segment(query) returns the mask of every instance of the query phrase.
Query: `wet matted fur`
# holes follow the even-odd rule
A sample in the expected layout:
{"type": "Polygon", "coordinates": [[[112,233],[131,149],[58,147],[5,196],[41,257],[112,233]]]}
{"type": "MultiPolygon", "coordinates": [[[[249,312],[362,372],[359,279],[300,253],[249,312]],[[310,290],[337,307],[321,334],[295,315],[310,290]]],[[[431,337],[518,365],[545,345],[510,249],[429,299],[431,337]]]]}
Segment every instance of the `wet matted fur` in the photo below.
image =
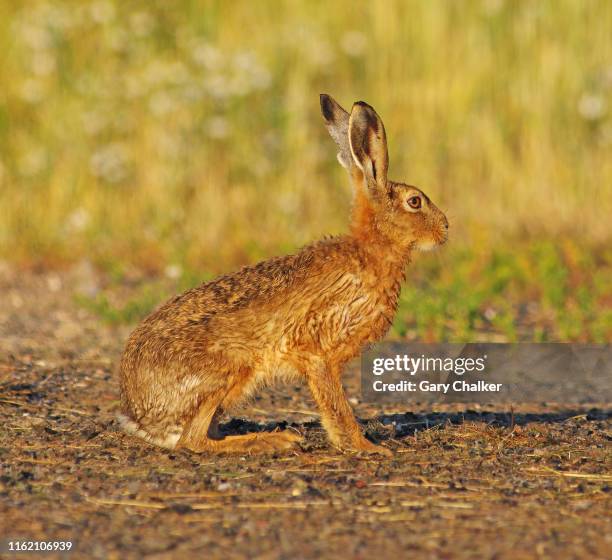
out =
{"type": "Polygon", "coordinates": [[[349,174],[354,193],[349,233],[312,243],[294,255],[274,258],[220,277],[171,299],[146,318],[129,337],[120,365],[122,424],[127,431],[166,448],[184,447],[197,452],[261,452],[288,449],[300,440],[298,435],[289,431],[219,437],[217,419],[263,385],[277,378],[304,378],[319,408],[323,424],[333,445],[342,449],[389,454],[389,449],[372,444],[360,431],[340,381],[344,365],[366,345],[381,339],[392,325],[406,266],[413,250],[426,250],[446,242],[449,223],[444,215],[419,188],[387,180],[388,154],[384,124],[372,107],[362,101],[354,104],[350,114],[328,95],[321,95],[321,109],[329,132],[339,148],[338,159],[349,174]]]}

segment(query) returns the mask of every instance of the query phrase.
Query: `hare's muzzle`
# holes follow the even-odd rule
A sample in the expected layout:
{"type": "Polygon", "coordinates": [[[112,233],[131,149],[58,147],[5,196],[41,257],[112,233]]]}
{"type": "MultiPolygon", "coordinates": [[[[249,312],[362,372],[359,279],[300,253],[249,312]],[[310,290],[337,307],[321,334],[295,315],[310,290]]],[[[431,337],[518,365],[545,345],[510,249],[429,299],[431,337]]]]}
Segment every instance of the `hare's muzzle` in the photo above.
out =
{"type": "Polygon", "coordinates": [[[432,250],[444,244],[448,239],[449,223],[444,213],[431,203],[429,210],[429,214],[426,219],[426,224],[425,231],[422,231],[421,235],[417,235],[416,247],[421,251],[427,251],[432,250]]]}

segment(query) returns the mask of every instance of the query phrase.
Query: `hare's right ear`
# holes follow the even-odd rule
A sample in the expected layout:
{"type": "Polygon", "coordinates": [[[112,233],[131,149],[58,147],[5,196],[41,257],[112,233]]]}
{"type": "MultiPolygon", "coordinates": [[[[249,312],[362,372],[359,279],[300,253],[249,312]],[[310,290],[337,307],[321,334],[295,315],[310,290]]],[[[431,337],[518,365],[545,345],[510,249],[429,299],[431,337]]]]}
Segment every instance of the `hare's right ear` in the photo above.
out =
{"type": "Polygon", "coordinates": [[[339,149],[337,156],[339,162],[345,169],[350,170],[353,160],[350,149],[348,134],[349,126],[349,113],[345,110],[330,96],[326,94],[320,94],[320,99],[321,111],[325,121],[327,130],[339,149]]]}
{"type": "Polygon", "coordinates": [[[388,155],[386,135],[382,121],[373,108],[362,100],[354,104],[349,118],[349,139],[351,152],[356,165],[363,171],[369,191],[378,191],[385,190],[387,185],[388,155]]]}

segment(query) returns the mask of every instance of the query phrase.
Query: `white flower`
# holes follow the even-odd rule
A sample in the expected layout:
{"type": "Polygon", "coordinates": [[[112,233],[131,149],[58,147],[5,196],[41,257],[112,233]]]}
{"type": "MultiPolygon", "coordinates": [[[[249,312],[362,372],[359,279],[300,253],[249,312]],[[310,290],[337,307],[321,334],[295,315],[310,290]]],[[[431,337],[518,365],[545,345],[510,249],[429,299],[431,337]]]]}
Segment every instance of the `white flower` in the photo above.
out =
{"type": "Polygon", "coordinates": [[[43,50],[51,48],[53,45],[53,36],[49,30],[42,26],[29,23],[25,23],[17,26],[14,33],[30,48],[36,50],[43,50]]]}
{"type": "Polygon", "coordinates": [[[357,31],[350,31],[343,34],[340,44],[343,51],[350,56],[358,57],[364,54],[366,50],[368,41],[364,33],[357,31]]]}
{"type": "Polygon", "coordinates": [[[104,0],[100,0],[95,2],[90,5],[90,11],[91,19],[95,22],[100,24],[104,24],[109,22],[113,19],[115,14],[115,10],[114,6],[111,2],[104,0]]]}
{"type": "Polygon", "coordinates": [[[56,67],[56,61],[53,55],[46,51],[38,51],[34,53],[32,60],[32,70],[35,75],[40,76],[46,76],[51,74],[55,71],[56,67]]]}
{"type": "Polygon", "coordinates": [[[96,176],[110,183],[118,183],[122,181],[127,177],[129,160],[125,146],[118,143],[112,143],[101,148],[92,155],[90,159],[90,171],[96,176]]]}
{"type": "Polygon", "coordinates": [[[127,75],[126,74],[124,83],[125,85],[125,94],[128,99],[132,99],[141,97],[145,95],[148,91],[148,87],[146,83],[141,74],[133,74],[131,73],[127,75]]]}
{"type": "Polygon", "coordinates": [[[47,283],[48,289],[52,292],[57,292],[61,289],[62,285],[62,281],[61,281],[60,277],[55,274],[50,274],[47,278],[47,283]]]}
{"type": "Polygon", "coordinates": [[[25,101],[32,104],[39,103],[44,98],[45,90],[43,83],[36,79],[27,79],[21,84],[20,93],[20,97],[25,101]]]}
{"type": "Polygon", "coordinates": [[[312,65],[322,67],[331,64],[335,57],[331,45],[326,41],[316,37],[313,42],[308,47],[304,53],[312,65]]]}
{"type": "Polygon", "coordinates": [[[28,177],[32,177],[37,175],[44,170],[47,164],[47,154],[45,149],[41,147],[35,147],[24,154],[18,161],[18,168],[21,175],[28,177]]]}
{"type": "Polygon", "coordinates": [[[214,116],[209,119],[206,124],[206,131],[209,137],[216,139],[222,139],[226,138],[229,134],[230,130],[229,125],[227,121],[224,117],[218,116],[214,116]]]}
{"type": "Polygon", "coordinates": [[[82,207],[77,209],[68,216],[67,220],[67,224],[70,229],[76,231],[83,231],[88,224],[90,220],[89,213],[82,207]]]}
{"type": "Polygon", "coordinates": [[[180,61],[166,62],[168,61],[153,60],[144,70],[143,77],[149,87],[157,87],[169,84],[178,84],[182,83],[189,78],[189,73],[184,64],[180,61]]]}
{"type": "Polygon", "coordinates": [[[237,95],[244,95],[253,89],[266,89],[269,85],[271,81],[271,76],[269,72],[257,59],[251,52],[240,52],[234,56],[233,63],[233,81],[237,95]]]}
{"type": "Polygon", "coordinates": [[[182,147],[180,142],[176,136],[166,131],[163,131],[155,136],[156,151],[160,158],[178,159],[182,152],[182,147]]]}
{"type": "Polygon", "coordinates": [[[252,84],[255,89],[262,90],[266,89],[270,86],[272,79],[271,74],[265,67],[259,66],[254,69],[251,76],[252,84]]]}
{"type": "Polygon", "coordinates": [[[231,93],[229,86],[228,81],[224,75],[220,74],[213,74],[204,79],[204,85],[209,94],[213,97],[221,99],[228,97],[231,93]]]}
{"type": "Polygon", "coordinates": [[[151,14],[147,12],[142,11],[132,14],[129,19],[130,27],[134,34],[137,36],[143,37],[150,34],[153,29],[155,25],[155,20],[151,14]]]}
{"type": "Polygon", "coordinates": [[[487,307],[484,312],[484,316],[487,320],[492,321],[497,315],[497,313],[495,309],[491,307],[487,307]]]}
{"type": "Polygon", "coordinates": [[[578,110],[581,116],[587,120],[598,120],[606,113],[606,103],[604,98],[600,95],[593,93],[585,93],[580,98],[578,104],[578,110]]]}
{"type": "Polygon", "coordinates": [[[177,104],[172,96],[166,92],[160,91],[152,95],[149,101],[149,108],[152,114],[158,117],[162,117],[172,112],[177,108],[177,104]]]}
{"type": "Polygon", "coordinates": [[[484,0],[483,5],[483,9],[485,14],[489,16],[494,16],[500,12],[504,5],[504,0],[484,0]]]}
{"type": "Polygon", "coordinates": [[[278,207],[284,214],[291,215],[298,209],[299,205],[299,199],[298,195],[294,192],[290,191],[286,191],[279,194],[277,198],[277,203],[278,207]]]}
{"type": "Polygon", "coordinates": [[[177,264],[173,264],[169,265],[165,268],[164,273],[167,278],[175,280],[181,277],[182,273],[182,268],[177,264]]]}
{"type": "Polygon", "coordinates": [[[108,125],[108,120],[104,114],[101,111],[94,110],[83,113],[81,117],[83,128],[88,135],[94,136],[104,131],[108,125]]]}
{"type": "Polygon", "coordinates": [[[221,52],[213,46],[202,42],[196,44],[192,49],[192,57],[195,62],[208,70],[218,70],[223,64],[223,57],[221,52]]]}
{"type": "Polygon", "coordinates": [[[107,43],[110,49],[116,52],[126,51],[129,43],[129,35],[127,31],[119,27],[113,26],[108,29],[107,36],[107,43]]]}

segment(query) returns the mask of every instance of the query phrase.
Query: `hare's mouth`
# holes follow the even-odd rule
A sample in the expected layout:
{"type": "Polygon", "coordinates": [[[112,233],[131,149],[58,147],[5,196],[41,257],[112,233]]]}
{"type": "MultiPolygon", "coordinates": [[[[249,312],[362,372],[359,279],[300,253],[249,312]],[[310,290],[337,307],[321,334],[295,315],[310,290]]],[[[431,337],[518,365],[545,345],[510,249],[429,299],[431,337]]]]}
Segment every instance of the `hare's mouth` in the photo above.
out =
{"type": "Polygon", "coordinates": [[[434,250],[443,245],[448,241],[448,228],[441,228],[440,232],[434,232],[431,239],[426,239],[418,241],[415,245],[415,248],[420,251],[425,252],[434,250]]]}

